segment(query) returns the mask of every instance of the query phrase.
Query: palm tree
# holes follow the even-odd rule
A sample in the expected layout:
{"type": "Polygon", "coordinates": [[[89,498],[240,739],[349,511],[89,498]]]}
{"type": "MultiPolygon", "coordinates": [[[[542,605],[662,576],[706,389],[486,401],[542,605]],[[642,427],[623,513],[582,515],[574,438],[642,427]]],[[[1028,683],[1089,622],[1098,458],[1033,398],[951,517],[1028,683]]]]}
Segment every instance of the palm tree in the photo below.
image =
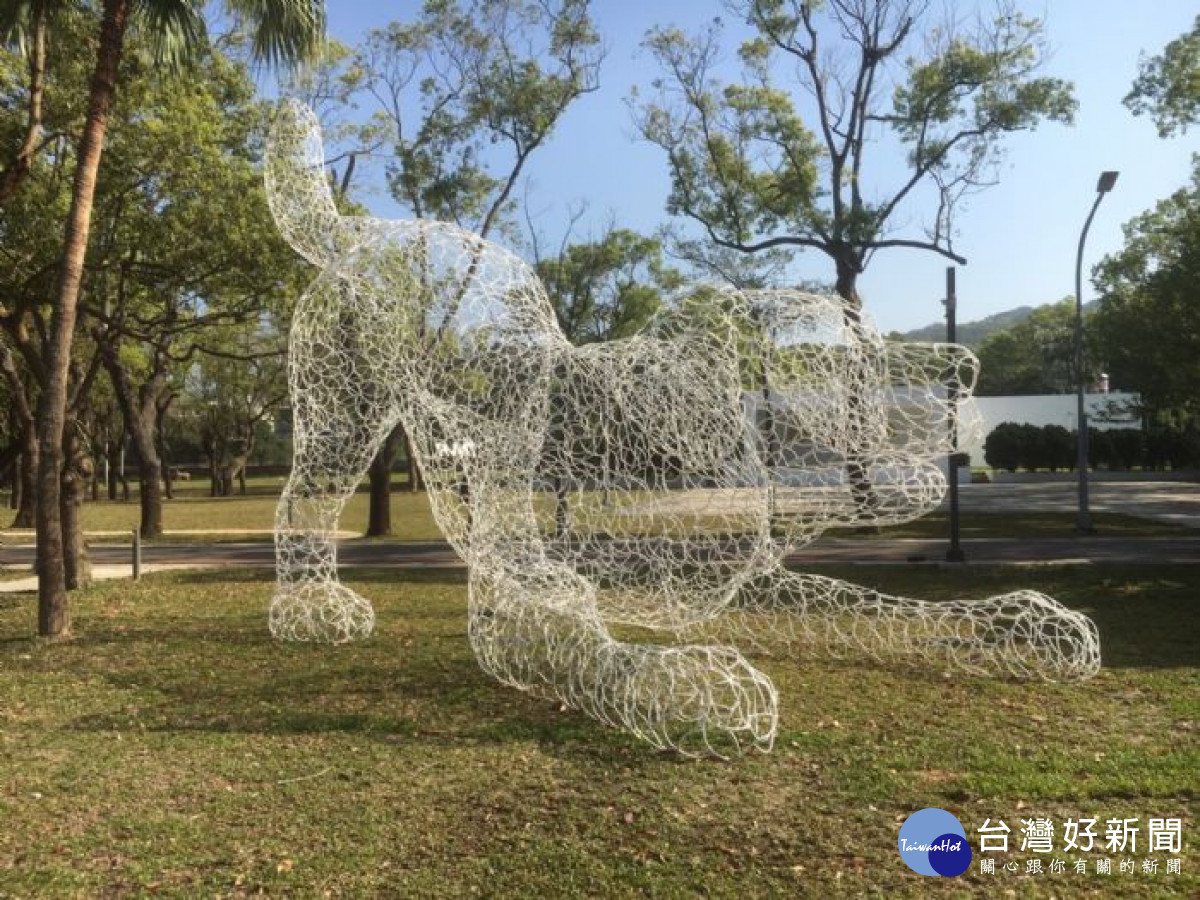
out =
{"type": "MultiPolygon", "coordinates": [[[[177,63],[205,38],[202,0],[102,0],[96,61],[91,76],[86,117],[78,147],[72,193],[56,284],[44,381],[37,412],[38,459],[36,521],[39,588],[38,634],[57,638],[68,633],[70,625],[61,510],[61,470],[71,351],[98,170],[103,151],[108,114],[116,93],[118,71],[128,30],[138,28],[163,65],[177,63]]],[[[255,57],[272,64],[295,61],[312,56],[324,40],[325,17],[323,0],[225,0],[226,10],[249,25],[255,57]]],[[[0,36],[28,32],[30,23],[52,20],[56,13],[80,6],[79,0],[0,0],[0,36]]]]}

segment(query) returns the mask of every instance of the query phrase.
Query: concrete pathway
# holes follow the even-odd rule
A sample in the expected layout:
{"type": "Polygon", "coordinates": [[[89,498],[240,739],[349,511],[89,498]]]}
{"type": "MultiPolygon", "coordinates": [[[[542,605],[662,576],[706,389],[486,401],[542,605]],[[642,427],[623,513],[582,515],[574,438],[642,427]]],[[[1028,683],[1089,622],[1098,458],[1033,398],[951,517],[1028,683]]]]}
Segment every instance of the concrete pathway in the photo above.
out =
{"type": "MultiPolygon", "coordinates": [[[[1128,514],[1200,529],[1200,482],[1095,482],[1089,484],[1089,505],[1093,512],[1100,511],[1128,514]]],[[[968,484],[960,486],[960,503],[963,511],[1023,513],[1028,512],[1069,512],[1077,509],[1077,483],[1073,481],[1000,484],[968,484]]]]}
{"type": "MultiPolygon", "coordinates": [[[[1106,537],[1070,537],[1047,539],[971,539],[962,542],[968,564],[1005,565],[1102,563],[1137,565],[1200,564],[1200,536],[1148,538],[1106,537]]],[[[834,563],[858,565],[918,563],[944,563],[947,542],[927,539],[850,539],[826,538],[788,557],[788,564],[834,563]]],[[[142,572],[176,569],[243,568],[269,569],[274,567],[274,547],[267,541],[201,544],[155,543],[143,545],[142,572]]],[[[398,568],[463,568],[463,563],[446,543],[352,541],[339,544],[339,561],[342,566],[398,568]]],[[[131,548],[128,544],[96,543],[91,546],[94,575],[97,579],[131,577],[131,548]]],[[[0,546],[0,569],[29,571],[34,558],[33,544],[0,546]]],[[[0,593],[36,590],[36,579],[30,577],[0,582],[0,593]]]]}
{"type": "MultiPolygon", "coordinates": [[[[1096,536],[1025,539],[971,539],[962,541],[968,564],[1031,564],[1092,562],[1130,564],[1191,564],[1200,562],[1200,530],[1193,535],[1141,538],[1096,536]]],[[[187,543],[188,536],[269,536],[272,532],[233,529],[169,532],[170,541],[143,544],[142,567],[144,572],[189,568],[272,568],[275,550],[270,540],[187,543]]],[[[1185,482],[1099,482],[1091,485],[1092,510],[1140,516],[1200,529],[1200,484],[1185,482]]],[[[828,562],[850,564],[940,563],[945,560],[945,540],[825,537],[789,558],[789,564],[828,562]]],[[[961,502],[965,516],[975,512],[1070,512],[1076,505],[1075,483],[1065,482],[962,485],[961,502]]],[[[338,557],[342,565],[407,568],[461,568],[461,561],[445,542],[383,542],[352,540],[358,533],[342,531],[338,557]]],[[[99,579],[130,577],[132,556],[128,531],[89,533],[89,537],[102,539],[91,544],[94,576],[99,579]]],[[[0,570],[30,572],[34,557],[33,532],[26,531],[0,532],[0,570]]],[[[0,593],[36,590],[36,579],[31,576],[0,581],[0,593]]]]}

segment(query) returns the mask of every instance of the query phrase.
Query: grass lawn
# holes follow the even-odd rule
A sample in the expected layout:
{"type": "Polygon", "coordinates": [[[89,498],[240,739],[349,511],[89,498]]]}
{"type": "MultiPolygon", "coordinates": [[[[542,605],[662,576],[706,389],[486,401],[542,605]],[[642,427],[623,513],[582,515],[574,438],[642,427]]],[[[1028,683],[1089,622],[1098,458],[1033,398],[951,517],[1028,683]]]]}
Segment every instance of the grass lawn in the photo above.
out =
{"type": "MultiPolygon", "coordinates": [[[[260,479],[251,486],[247,495],[215,498],[209,497],[203,484],[183,486],[175,499],[164,502],[163,518],[168,541],[172,530],[211,530],[234,532],[268,532],[273,528],[276,505],[282,479],[260,479]]],[[[392,508],[394,539],[416,541],[438,540],[442,537],[432,517],[426,493],[411,494],[399,487],[392,495],[392,508]]],[[[81,509],[84,531],[130,531],[139,524],[140,511],[135,490],[130,502],[104,500],[85,503],[81,509]]],[[[368,520],[368,494],[361,490],[348,502],[340,527],[347,531],[365,532],[368,520]]],[[[269,534],[261,534],[262,539],[270,539],[269,534]]],[[[3,518],[11,521],[10,513],[3,518]]]]}
{"type": "Polygon", "coordinates": [[[264,625],[270,577],[236,572],[166,574],[96,586],[75,602],[76,640],[58,645],[33,641],[34,611],[30,597],[0,596],[0,896],[250,895],[307,896],[789,896],[962,894],[1058,897],[1086,893],[1147,897],[1200,892],[1197,832],[1200,567],[1090,567],[1026,570],[820,569],[892,592],[937,599],[1035,586],[1097,618],[1106,666],[1096,680],[1080,685],[1017,684],[789,657],[759,660],[780,688],[782,716],[776,751],[730,762],[688,761],[652,750],[595,722],[495,683],[477,668],[466,643],[463,581],[453,574],[353,571],[347,580],[376,603],[380,625],[371,641],[337,648],[273,644],[264,625]],[[996,875],[980,875],[975,830],[988,818],[1005,820],[1019,849],[1022,816],[1054,819],[1056,850],[1067,817],[1121,818],[1140,818],[1136,873],[1098,876],[1091,852],[1087,874],[1010,875],[1000,865],[1032,854],[1000,854],[996,875]],[[953,880],[923,878],[904,867],[895,848],[899,824],[926,805],[958,814],[977,854],[969,874],[953,880]],[[1144,852],[1149,817],[1183,818],[1183,873],[1167,875],[1165,854],[1144,852]],[[1159,874],[1141,874],[1141,859],[1158,857],[1159,874]]]}

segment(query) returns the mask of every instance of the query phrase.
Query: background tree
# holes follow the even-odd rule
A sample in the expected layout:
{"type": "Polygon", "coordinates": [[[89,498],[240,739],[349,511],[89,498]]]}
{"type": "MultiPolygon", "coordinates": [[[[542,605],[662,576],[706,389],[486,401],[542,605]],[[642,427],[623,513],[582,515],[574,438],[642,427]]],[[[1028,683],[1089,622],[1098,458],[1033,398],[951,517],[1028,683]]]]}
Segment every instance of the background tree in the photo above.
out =
{"type": "Polygon", "coordinates": [[[10,14],[0,20],[0,43],[17,45],[25,59],[28,78],[24,85],[26,96],[21,106],[25,111],[24,121],[15,131],[16,140],[11,140],[9,134],[4,136],[3,146],[9,151],[3,155],[0,170],[0,206],[13,196],[28,173],[35,157],[44,147],[43,134],[49,16],[54,11],[51,4],[34,4],[22,15],[10,14]]]}
{"type": "MultiPolygon", "coordinates": [[[[536,151],[546,143],[567,108],[580,97],[596,89],[603,48],[589,16],[587,0],[430,0],[414,22],[393,24],[371,33],[340,81],[366,93],[375,110],[375,130],[357,139],[369,143],[382,139],[389,152],[384,171],[390,195],[415,217],[453,222],[486,238],[498,232],[515,239],[515,189],[536,151]]],[[[389,535],[391,470],[397,448],[406,441],[399,430],[387,439],[371,465],[370,535],[389,535]]],[[[343,159],[339,184],[345,184],[356,156],[353,149],[333,154],[343,159]]],[[[415,483],[410,447],[410,485],[415,483]]],[[[325,78],[320,83],[338,85],[337,79],[325,78]]]]}
{"type": "MultiPolygon", "coordinates": [[[[1196,387],[1200,369],[1200,313],[1196,300],[1196,287],[1200,282],[1200,155],[1194,155],[1191,183],[1124,225],[1125,248],[1105,258],[1097,269],[1096,286],[1101,295],[1094,342],[1116,381],[1140,393],[1144,403],[1157,417],[1195,424],[1200,405],[1196,387]]],[[[1185,133],[1200,118],[1200,15],[1191,30],[1168,44],[1160,55],[1142,61],[1140,72],[1124,102],[1136,115],[1150,114],[1163,138],[1185,133]]],[[[1187,455],[1155,447],[1154,457],[1187,455]]]]}
{"type": "MultiPolygon", "coordinates": [[[[181,391],[187,370],[200,353],[237,354],[230,332],[242,328],[250,338],[260,338],[263,323],[284,314],[285,301],[298,293],[305,269],[278,236],[265,201],[257,159],[271,110],[254,98],[254,86],[245,67],[218,52],[199,53],[170,78],[150,69],[140,78],[130,77],[110,123],[108,165],[97,192],[94,215],[96,236],[88,264],[98,270],[85,287],[84,306],[140,464],[141,531],[146,538],[162,534],[163,489],[171,493],[170,466],[164,456],[166,415],[181,391]]],[[[246,341],[245,355],[282,354],[281,340],[246,341]]],[[[238,432],[241,477],[253,445],[253,436],[238,432]]]]}
{"type": "MultiPolygon", "coordinates": [[[[3,375],[3,394],[8,414],[4,424],[6,436],[2,471],[10,486],[10,507],[16,511],[11,528],[32,528],[34,523],[34,489],[36,458],[36,436],[33,406],[28,399],[28,386],[32,380],[22,374],[18,361],[10,348],[6,337],[0,337],[0,371],[3,375]]],[[[3,316],[6,323],[11,314],[3,316]]]]}
{"type": "Polygon", "coordinates": [[[964,261],[953,249],[953,213],[963,195],[991,182],[1005,134],[1031,129],[1044,119],[1070,123],[1076,105],[1068,82],[1034,75],[1044,60],[1040,22],[1002,3],[991,18],[969,28],[954,21],[932,21],[923,0],[747,0],[730,5],[757,33],[738,50],[744,71],[741,83],[722,84],[715,74],[720,54],[720,23],[691,38],[673,27],[651,31],[645,43],[664,70],[649,101],[634,96],[635,119],[643,136],[666,151],[672,180],[668,211],[695,221],[715,246],[751,253],[781,248],[814,248],[832,259],[837,289],[852,314],[861,304],[856,282],[877,249],[904,247],[934,252],[960,263],[964,261]],[[897,183],[877,194],[868,187],[881,181],[870,160],[891,160],[902,154],[907,166],[897,183]],[[921,233],[902,230],[897,223],[915,218],[910,207],[932,200],[935,210],[921,233]]]}
{"type": "Polygon", "coordinates": [[[260,439],[262,431],[287,400],[286,362],[283,353],[255,354],[252,348],[282,345],[282,336],[267,329],[238,328],[229,332],[222,343],[228,350],[220,355],[206,354],[192,368],[183,399],[185,416],[192,424],[193,435],[208,463],[211,496],[230,496],[236,481],[240,494],[246,494],[246,473],[249,461],[260,439]]]}
{"type": "Polygon", "coordinates": [[[553,257],[543,257],[540,239],[533,239],[534,268],[544,284],[562,330],[576,345],[629,337],[642,329],[662,304],[665,296],[682,285],[683,275],[666,263],[661,245],[657,239],[641,235],[631,230],[609,227],[598,239],[576,243],[563,243],[553,257]]]}
{"type": "Polygon", "coordinates": [[[1200,16],[1196,17],[1192,29],[1167,45],[1161,54],[1141,61],[1139,74],[1124,102],[1137,115],[1147,114],[1152,117],[1160,134],[1163,138],[1184,133],[1200,116],[1200,16]]]}
{"type": "MultiPolygon", "coordinates": [[[[104,0],[99,5],[96,54],[87,93],[88,101],[81,134],[75,150],[73,187],[64,225],[61,252],[54,289],[46,359],[37,411],[38,455],[36,520],[39,587],[39,633],[52,637],[70,632],[61,496],[70,374],[77,310],[90,234],[93,199],[104,146],[108,117],[116,93],[127,34],[134,25],[162,63],[178,61],[204,42],[205,27],[201,5],[187,0],[104,0]]],[[[229,11],[250,23],[255,56],[271,61],[301,58],[316,48],[324,31],[324,4],[315,0],[228,0],[229,11]]],[[[46,0],[34,4],[24,0],[0,0],[0,34],[7,36],[29,29],[36,16],[70,10],[76,6],[71,0],[46,0]]]]}
{"type": "Polygon", "coordinates": [[[1197,287],[1200,283],[1200,155],[1195,159],[1191,183],[1124,225],[1125,248],[1101,261],[1095,282],[1101,298],[1096,318],[1096,347],[1116,383],[1141,393],[1144,403],[1157,411],[1181,410],[1191,417],[1200,416],[1200,307],[1197,301],[1197,287]]]}
{"type": "Polygon", "coordinates": [[[50,305],[54,271],[59,263],[58,248],[45,236],[59,232],[70,195],[71,138],[79,132],[83,114],[74,97],[86,87],[87,67],[80,64],[80,54],[65,51],[85,41],[89,24],[82,14],[66,11],[55,14],[53,36],[49,35],[49,6],[4,23],[9,30],[2,36],[16,47],[0,46],[0,160],[4,164],[3,195],[0,199],[0,330],[0,369],[10,392],[9,420],[19,439],[22,451],[13,471],[17,514],[14,527],[34,527],[38,454],[36,415],[48,348],[50,305]]]}
{"type": "MultiPolygon", "coordinates": [[[[642,329],[662,306],[666,295],[683,284],[683,275],[666,264],[659,240],[610,225],[598,239],[570,244],[570,227],[553,257],[543,256],[541,240],[527,212],[536,271],[545,286],[559,324],[566,336],[577,346],[629,337],[642,329]]],[[[561,463],[576,452],[562,428],[552,424],[543,449],[543,459],[550,469],[561,469],[561,463]]],[[[556,531],[563,537],[570,531],[568,485],[560,475],[554,475],[556,531]]],[[[551,415],[555,423],[569,417],[564,413],[551,415]]],[[[566,394],[561,389],[551,403],[559,402],[566,394]]]]}
{"type": "MultiPolygon", "coordinates": [[[[87,83],[87,62],[83,54],[71,50],[85,45],[89,22],[85,12],[68,10],[55,15],[45,38],[45,65],[39,76],[40,127],[44,134],[0,207],[0,259],[0,369],[10,389],[14,422],[21,432],[20,501],[15,525],[36,526],[40,448],[37,433],[37,413],[48,378],[48,362],[53,344],[51,300],[60,263],[60,248],[45,238],[59,231],[71,198],[73,137],[79,134],[84,116],[75,98],[87,83]]],[[[99,366],[95,345],[86,340],[75,344],[68,364],[63,425],[61,483],[55,513],[62,526],[58,533],[64,552],[61,574],[68,589],[87,581],[87,566],[78,513],[93,468],[81,429],[99,366]]],[[[27,137],[28,105],[35,102],[27,80],[27,68],[20,54],[0,53],[0,135],[9,149],[27,137]]]]}
{"type": "Polygon", "coordinates": [[[787,271],[795,256],[795,252],[784,248],[775,248],[750,254],[732,248],[716,245],[704,238],[688,237],[683,234],[676,223],[669,223],[659,229],[659,239],[669,256],[686,265],[692,275],[702,280],[710,280],[729,285],[740,290],[760,289],[779,285],[787,280],[787,271]]]}
{"type": "MultiPolygon", "coordinates": [[[[1035,309],[1028,317],[1017,324],[993,333],[984,338],[977,349],[981,365],[976,393],[982,396],[1024,395],[1069,393],[1077,382],[1074,370],[1074,327],[1075,315],[1074,298],[1067,297],[1057,303],[1044,305],[1035,309]]],[[[1090,329],[1093,309],[1089,307],[1085,312],[1085,329],[1090,329]]],[[[1085,363],[1090,372],[1094,367],[1090,353],[1085,363]]]]}

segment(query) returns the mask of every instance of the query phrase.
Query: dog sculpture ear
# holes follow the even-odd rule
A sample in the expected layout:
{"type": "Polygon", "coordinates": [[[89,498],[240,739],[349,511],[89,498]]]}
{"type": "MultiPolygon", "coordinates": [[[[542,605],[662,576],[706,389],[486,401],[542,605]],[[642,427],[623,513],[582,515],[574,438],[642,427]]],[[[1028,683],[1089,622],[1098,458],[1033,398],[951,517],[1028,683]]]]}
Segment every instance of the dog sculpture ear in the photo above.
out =
{"type": "Polygon", "coordinates": [[[325,170],[320,126],[312,110],[294,99],[287,99],[281,103],[268,138],[266,150],[265,183],[268,202],[274,219],[285,240],[301,255],[322,269],[357,244],[360,229],[355,227],[355,219],[343,217],[338,214],[325,170]]]}

